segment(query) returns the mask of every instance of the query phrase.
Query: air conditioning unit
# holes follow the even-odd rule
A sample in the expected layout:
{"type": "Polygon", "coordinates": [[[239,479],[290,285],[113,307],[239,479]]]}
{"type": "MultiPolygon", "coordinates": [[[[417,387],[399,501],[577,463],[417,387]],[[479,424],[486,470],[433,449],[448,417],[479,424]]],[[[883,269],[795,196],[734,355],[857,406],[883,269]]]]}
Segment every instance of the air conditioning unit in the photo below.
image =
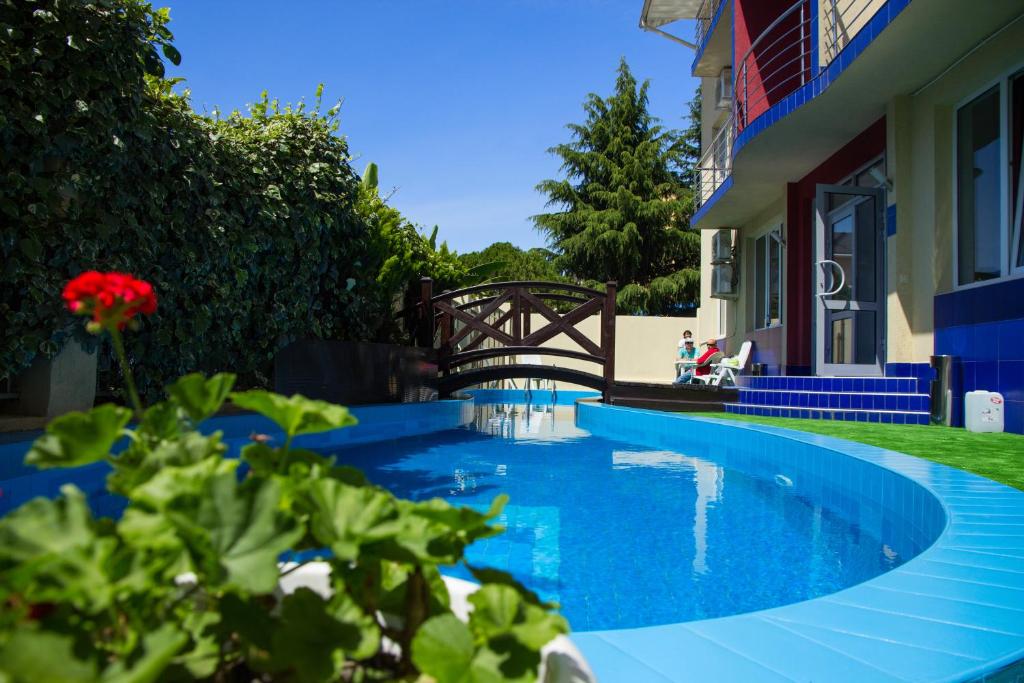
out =
{"type": "Polygon", "coordinates": [[[731,262],[733,258],[732,235],[732,229],[720,229],[714,233],[712,240],[712,264],[717,264],[731,262]]]}
{"type": "Polygon", "coordinates": [[[724,67],[720,73],[716,82],[715,95],[716,109],[723,110],[731,109],[733,100],[733,80],[731,67],[724,67]]]}
{"type": "Polygon", "coordinates": [[[714,265],[712,269],[711,297],[719,299],[734,299],[738,298],[738,284],[733,263],[723,263],[714,265]]]}

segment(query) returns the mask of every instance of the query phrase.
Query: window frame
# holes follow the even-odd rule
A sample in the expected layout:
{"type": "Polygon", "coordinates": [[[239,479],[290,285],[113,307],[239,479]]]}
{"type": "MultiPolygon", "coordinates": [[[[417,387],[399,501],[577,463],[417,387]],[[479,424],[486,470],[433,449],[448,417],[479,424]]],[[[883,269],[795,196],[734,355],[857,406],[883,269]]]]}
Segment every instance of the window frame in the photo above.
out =
{"type": "Polygon", "coordinates": [[[950,148],[951,163],[952,231],[951,238],[952,260],[952,290],[956,291],[982,287],[1024,277],[1024,265],[1016,267],[1016,257],[1022,237],[1019,230],[1012,224],[1015,208],[1012,204],[1012,195],[1010,166],[1011,140],[1010,83],[1015,76],[1024,76],[1024,63],[1019,63],[977,88],[954,104],[951,117],[952,133],[950,148]],[[963,109],[995,87],[999,90],[999,167],[1000,171],[999,188],[999,217],[1000,273],[997,277],[961,284],[959,280],[960,263],[959,244],[959,166],[959,113],[963,109]]]}
{"type": "Polygon", "coordinates": [[[782,237],[783,224],[779,224],[753,239],[753,258],[754,262],[753,313],[754,321],[753,330],[762,330],[778,328],[784,326],[785,296],[785,246],[782,237]],[[774,247],[778,249],[777,277],[778,289],[778,321],[773,323],[771,315],[771,249],[774,247]],[[764,239],[763,263],[758,263],[758,243],[764,239]],[[763,267],[763,282],[759,282],[757,272],[763,267]],[[763,317],[758,319],[758,304],[763,306],[763,317]],[[757,291],[763,286],[763,291],[757,291]]]}
{"type": "Polygon", "coordinates": [[[1019,68],[1006,75],[1006,96],[1007,103],[1005,111],[1006,144],[1007,154],[1005,164],[1007,196],[1006,200],[1008,213],[1007,226],[1011,236],[1007,261],[1011,277],[1024,276],[1024,263],[1018,266],[1017,262],[1024,239],[1024,177],[1024,136],[1022,134],[1021,149],[1015,151],[1020,156],[1016,159],[1018,167],[1018,187],[1014,189],[1011,161],[1015,152],[1011,146],[1013,144],[1012,135],[1013,114],[1012,107],[1012,82],[1016,77],[1020,82],[1020,87],[1024,91],[1024,68],[1019,68]],[[1017,196],[1014,202],[1014,195],[1016,190],[1017,196]],[[1017,224],[1013,224],[1016,216],[1017,224]]]}

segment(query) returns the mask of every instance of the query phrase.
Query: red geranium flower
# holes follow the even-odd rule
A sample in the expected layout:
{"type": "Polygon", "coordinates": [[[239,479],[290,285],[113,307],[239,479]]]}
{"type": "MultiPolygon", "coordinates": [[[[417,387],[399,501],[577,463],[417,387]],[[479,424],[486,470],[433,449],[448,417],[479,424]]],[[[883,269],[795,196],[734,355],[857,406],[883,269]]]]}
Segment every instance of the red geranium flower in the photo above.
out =
{"type": "Polygon", "coordinates": [[[151,285],[145,281],[136,279],[129,274],[116,272],[102,273],[95,271],[86,271],[69,282],[64,289],[63,298],[72,312],[83,315],[91,315],[94,322],[106,328],[123,329],[129,320],[139,313],[150,315],[156,310],[157,301],[151,285]]]}

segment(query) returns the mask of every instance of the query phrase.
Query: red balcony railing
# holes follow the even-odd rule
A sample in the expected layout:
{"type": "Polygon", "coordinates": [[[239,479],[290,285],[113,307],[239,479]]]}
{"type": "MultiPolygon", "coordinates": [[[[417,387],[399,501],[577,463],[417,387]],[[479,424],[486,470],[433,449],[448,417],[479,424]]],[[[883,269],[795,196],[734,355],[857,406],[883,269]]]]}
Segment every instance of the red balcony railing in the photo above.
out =
{"type": "Polygon", "coordinates": [[[798,0],[775,19],[760,33],[734,67],[735,81],[734,89],[735,99],[734,119],[737,134],[778,101],[810,80],[812,59],[811,18],[810,0],[798,0]]]}

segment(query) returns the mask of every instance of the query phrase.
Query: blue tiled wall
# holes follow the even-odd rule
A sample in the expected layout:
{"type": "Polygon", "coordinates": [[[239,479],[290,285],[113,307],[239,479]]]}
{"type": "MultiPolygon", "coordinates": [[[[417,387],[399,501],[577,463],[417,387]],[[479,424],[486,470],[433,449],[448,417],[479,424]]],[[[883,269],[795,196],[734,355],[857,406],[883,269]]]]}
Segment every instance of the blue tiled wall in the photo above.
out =
{"type": "Polygon", "coordinates": [[[934,298],[935,353],[955,356],[953,368],[953,407],[954,425],[963,426],[963,393],[973,390],[999,391],[1005,398],[1005,430],[1024,434],[1024,278],[951,292],[934,298]]]}
{"type": "Polygon", "coordinates": [[[886,377],[899,378],[911,378],[916,380],[916,384],[912,386],[911,392],[923,394],[929,394],[931,380],[934,378],[934,371],[929,363],[885,363],[884,373],[886,377]]]}

